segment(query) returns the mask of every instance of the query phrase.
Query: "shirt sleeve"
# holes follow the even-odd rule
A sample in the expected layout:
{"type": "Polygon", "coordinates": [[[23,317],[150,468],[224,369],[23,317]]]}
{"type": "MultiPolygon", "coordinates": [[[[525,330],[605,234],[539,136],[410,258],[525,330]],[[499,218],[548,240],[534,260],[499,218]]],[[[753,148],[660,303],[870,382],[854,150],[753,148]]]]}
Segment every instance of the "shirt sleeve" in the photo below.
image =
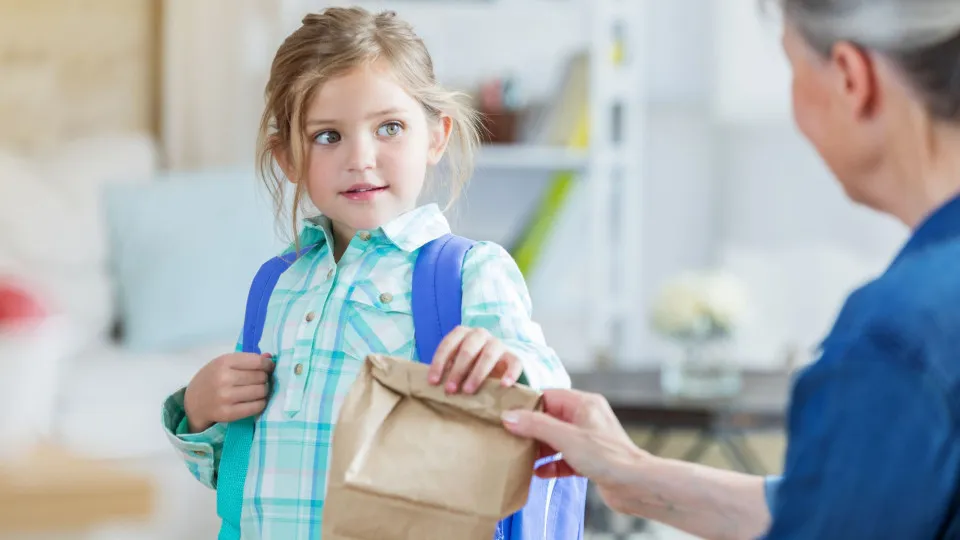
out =
{"type": "Polygon", "coordinates": [[[768,509],[771,513],[776,503],[777,492],[782,481],[782,477],[780,476],[769,475],[764,478],[764,494],[768,509]]]}
{"type": "Polygon", "coordinates": [[[858,339],[843,345],[827,347],[821,359],[798,378],[788,419],[788,444],[783,477],[772,493],[772,524],[765,540],[809,539],[898,538],[934,538],[947,513],[958,474],[957,444],[945,391],[918,359],[920,348],[904,348],[902,340],[881,336],[858,339]]]}
{"type": "Polygon", "coordinates": [[[526,384],[534,388],[567,388],[571,386],[570,378],[555,351],[546,344],[541,327],[532,320],[532,303],[522,274],[512,257],[499,245],[489,242],[479,242],[464,256],[463,275],[462,325],[475,328],[483,328],[502,341],[521,360],[526,384]]]}
{"type": "MultiPolygon", "coordinates": [[[[162,424],[167,438],[180,455],[188,469],[195,478],[211,489],[216,489],[219,462],[228,425],[218,423],[199,433],[190,433],[184,405],[184,399],[186,388],[182,388],[166,399],[163,405],[162,424]]],[[[235,352],[242,352],[242,341],[238,340],[235,352]]]]}
{"type": "Polygon", "coordinates": [[[195,478],[208,487],[216,490],[216,473],[227,428],[226,424],[215,424],[203,432],[197,433],[189,433],[183,402],[185,387],[167,398],[163,406],[163,426],[168,439],[180,455],[188,469],[195,478]]]}

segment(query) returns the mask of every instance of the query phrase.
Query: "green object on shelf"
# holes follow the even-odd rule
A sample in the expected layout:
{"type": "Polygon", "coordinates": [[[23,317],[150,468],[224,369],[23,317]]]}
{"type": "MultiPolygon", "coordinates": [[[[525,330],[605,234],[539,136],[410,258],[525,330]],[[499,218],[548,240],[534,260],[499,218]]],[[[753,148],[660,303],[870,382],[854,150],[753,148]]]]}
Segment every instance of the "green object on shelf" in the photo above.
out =
{"type": "Polygon", "coordinates": [[[534,269],[543,251],[545,243],[567,200],[576,180],[574,172],[565,171],[557,174],[551,181],[530,222],[527,229],[520,239],[512,254],[521,272],[525,277],[529,277],[529,273],[534,269]]]}
{"type": "MultiPolygon", "coordinates": [[[[525,229],[511,249],[511,253],[525,277],[529,279],[543,252],[548,238],[573,191],[577,174],[573,171],[562,171],[554,175],[525,229]]],[[[589,144],[589,107],[587,101],[587,75],[588,63],[586,55],[581,53],[572,59],[563,89],[558,99],[562,102],[558,105],[560,115],[573,109],[577,111],[573,117],[568,117],[572,122],[559,135],[566,140],[560,143],[571,149],[587,149],[589,144]]],[[[616,42],[613,47],[611,54],[615,63],[621,63],[623,59],[622,43],[616,42]]]]}

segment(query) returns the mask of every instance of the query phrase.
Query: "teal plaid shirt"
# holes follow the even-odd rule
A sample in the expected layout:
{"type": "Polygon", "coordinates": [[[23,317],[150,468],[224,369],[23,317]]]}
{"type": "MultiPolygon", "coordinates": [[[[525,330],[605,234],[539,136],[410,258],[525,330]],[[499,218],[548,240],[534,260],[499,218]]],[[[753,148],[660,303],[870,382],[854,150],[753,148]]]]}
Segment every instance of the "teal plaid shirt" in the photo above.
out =
{"type": "MultiPolygon", "coordinates": [[[[270,299],[260,349],[273,354],[277,363],[268,405],[256,424],[242,508],[241,531],[243,540],[286,540],[294,538],[319,538],[327,478],[331,437],[340,406],[368,353],[381,353],[417,361],[411,305],[412,274],[419,247],[451,231],[437,205],[427,205],[405,214],[374,231],[361,231],[352,239],[339,263],[335,263],[330,249],[333,240],[329,221],[322,217],[309,220],[302,233],[303,246],[317,244],[283,273],[270,299]]],[[[510,255],[499,244],[480,242],[466,254],[463,271],[462,325],[487,329],[521,358],[525,377],[534,388],[570,387],[570,378],[554,351],[546,345],[540,327],[531,320],[531,302],[523,277],[510,255]]],[[[216,471],[227,425],[218,424],[201,433],[187,434],[183,401],[184,389],[167,398],[163,408],[163,423],[172,444],[179,451],[191,473],[206,486],[216,489],[216,471]]]]}

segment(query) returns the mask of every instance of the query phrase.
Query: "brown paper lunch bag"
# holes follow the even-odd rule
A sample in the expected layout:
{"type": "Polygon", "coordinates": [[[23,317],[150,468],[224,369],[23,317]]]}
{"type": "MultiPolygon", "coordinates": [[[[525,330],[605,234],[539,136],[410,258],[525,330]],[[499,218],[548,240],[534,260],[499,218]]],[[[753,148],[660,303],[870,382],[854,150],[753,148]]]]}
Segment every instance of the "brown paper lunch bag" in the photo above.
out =
{"type": "Polygon", "coordinates": [[[333,436],[327,493],[323,511],[322,538],[328,540],[491,540],[498,521],[520,510],[526,504],[536,455],[536,443],[513,436],[501,426],[501,412],[515,409],[540,410],[542,394],[522,385],[504,388],[495,380],[487,380],[476,394],[446,394],[442,386],[427,383],[427,365],[379,355],[370,355],[341,406],[333,436]]]}

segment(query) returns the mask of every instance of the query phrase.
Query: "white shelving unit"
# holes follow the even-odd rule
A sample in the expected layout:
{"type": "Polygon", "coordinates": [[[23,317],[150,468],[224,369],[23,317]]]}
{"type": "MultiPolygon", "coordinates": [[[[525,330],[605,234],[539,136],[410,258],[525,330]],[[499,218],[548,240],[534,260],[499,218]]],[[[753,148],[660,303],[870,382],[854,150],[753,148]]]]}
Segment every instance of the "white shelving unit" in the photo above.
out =
{"type": "Polygon", "coordinates": [[[556,147],[536,147],[523,145],[487,146],[478,160],[482,166],[516,169],[577,170],[586,184],[585,192],[590,198],[585,226],[589,228],[587,285],[590,289],[587,313],[589,349],[598,368],[615,362],[627,352],[622,350],[630,321],[636,320],[635,310],[644,304],[641,297],[642,187],[644,163],[644,128],[646,121],[644,22],[649,0],[565,0],[580,2],[585,20],[589,20],[589,96],[590,136],[588,150],[579,151],[556,147]],[[619,45],[621,52],[619,61],[614,52],[619,45]]]}
{"type": "MultiPolygon", "coordinates": [[[[479,152],[478,166],[488,169],[555,171],[576,171],[586,186],[582,191],[589,199],[584,227],[589,230],[588,245],[583,257],[588,271],[585,285],[589,288],[589,303],[582,319],[588,323],[589,350],[595,364],[608,365],[622,355],[623,334],[628,331],[629,321],[636,320],[636,310],[644,305],[641,295],[641,218],[643,211],[644,130],[646,114],[645,41],[644,25],[650,0],[478,0],[474,2],[460,2],[457,7],[475,9],[483,5],[521,7],[547,10],[574,4],[582,11],[579,21],[588,21],[590,142],[587,149],[577,150],[560,147],[525,145],[487,145],[479,152]],[[614,54],[619,43],[623,59],[618,62],[614,54]]],[[[306,11],[329,5],[355,4],[372,9],[396,9],[401,15],[406,12],[421,16],[424,11],[453,4],[442,0],[425,1],[355,0],[348,2],[313,0],[279,0],[283,19],[292,23],[306,11]]]]}
{"type": "Polygon", "coordinates": [[[587,12],[592,19],[590,37],[590,149],[585,179],[591,199],[589,218],[591,254],[589,283],[593,289],[589,316],[591,346],[600,368],[623,356],[624,335],[637,307],[644,305],[640,295],[642,233],[641,228],[644,133],[646,96],[644,90],[646,82],[643,76],[646,54],[643,27],[648,0],[584,0],[587,12]],[[612,54],[619,41],[623,58],[618,63],[612,54]]]}

